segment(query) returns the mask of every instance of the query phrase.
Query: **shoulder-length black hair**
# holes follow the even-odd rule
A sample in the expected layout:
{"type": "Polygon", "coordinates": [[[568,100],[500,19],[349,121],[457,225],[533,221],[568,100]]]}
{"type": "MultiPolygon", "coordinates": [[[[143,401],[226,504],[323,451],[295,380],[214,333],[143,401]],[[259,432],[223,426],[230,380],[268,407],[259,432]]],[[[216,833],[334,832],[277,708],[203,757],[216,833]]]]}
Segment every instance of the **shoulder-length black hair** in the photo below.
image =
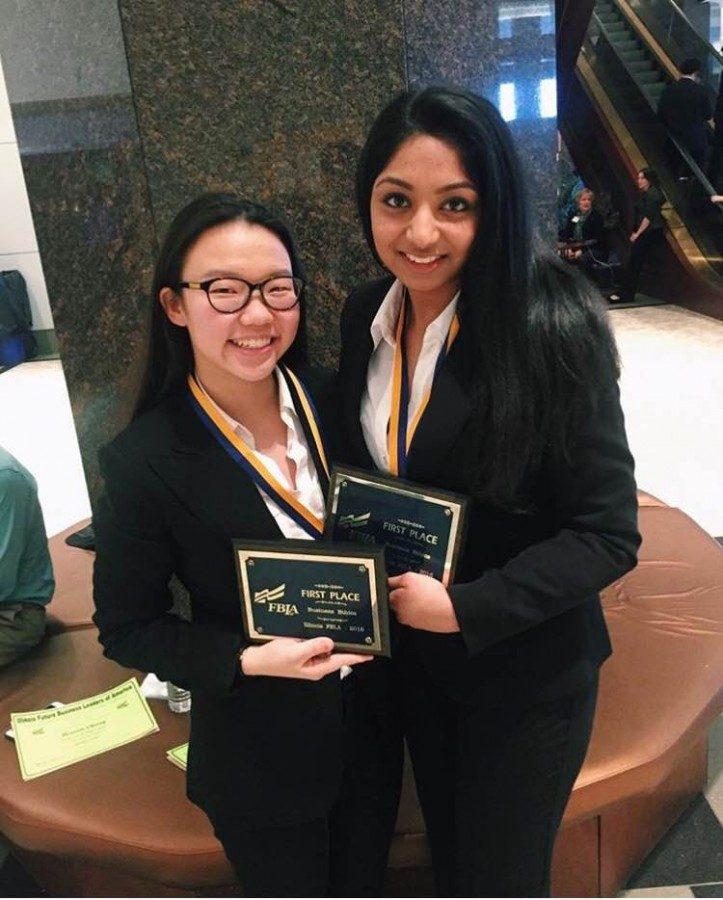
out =
{"type": "Polygon", "coordinates": [[[639,174],[642,174],[646,179],[651,187],[660,188],[660,180],[656,170],[650,167],[645,167],[639,170],[639,174]]]}
{"type": "Polygon", "coordinates": [[[444,86],[399,94],[379,115],[372,126],[357,166],[356,187],[358,209],[366,239],[379,262],[372,236],[370,203],[374,182],[404,140],[415,134],[427,134],[446,142],[458,152],[464,169],[479,195],[480,223],[461,274],[461,292],[458,308],[462,329],[467,332],[465,367],[475,390],[476,412],[469,436],[469,480],[476,495],[504,506],[525,507],[525,480],[538,468],[546,449],[570,458],[580,417],[588,413],[600,381],[601,364],[618,375],[616,350],[602,299],[592,285],[548,251],[534,250],[526,178],[508,128],[490,101],[462,89],[444,86]]]}
{"type": "MultiPolygon", "coordinates": [[[[208,193],[200,196],[184,207],[175,215],[162,244],[153,279],[151,298],[152,305],[150,335],[142,382],[133,414],[134,419],[155,406],[166,396],[181,385],[193,368],[193,355],[187,328],[172,324],[158,300],[161,289],[166,286],[178,290],[184,260],[190,248],[201,235],[211,228],[232,221],[243,221],[266,228],[278,237],[288,252],[294,275],[305,278],[305,272],[290,228],[283,220],[261,205],[228,193],[208,193]]],[[[300,319],[296,337],[283,358],[291,364],[306,362],[307,342],[303,294],[300,303],[300,319]]]]}

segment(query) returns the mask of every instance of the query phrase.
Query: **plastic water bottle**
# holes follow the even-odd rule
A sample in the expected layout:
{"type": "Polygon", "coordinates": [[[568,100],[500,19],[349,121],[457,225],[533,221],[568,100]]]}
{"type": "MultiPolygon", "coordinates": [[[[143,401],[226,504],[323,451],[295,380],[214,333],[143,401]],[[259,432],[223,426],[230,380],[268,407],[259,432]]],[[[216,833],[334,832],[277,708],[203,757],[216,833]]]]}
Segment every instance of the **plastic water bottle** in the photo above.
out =
{"type": "Polygon", "coordinates": [[[177,686],[170,682],[167,682],[168,701],[169,709],[175,713],[189,713],[191,706],[191,696],[190,691],[177,686]]]}

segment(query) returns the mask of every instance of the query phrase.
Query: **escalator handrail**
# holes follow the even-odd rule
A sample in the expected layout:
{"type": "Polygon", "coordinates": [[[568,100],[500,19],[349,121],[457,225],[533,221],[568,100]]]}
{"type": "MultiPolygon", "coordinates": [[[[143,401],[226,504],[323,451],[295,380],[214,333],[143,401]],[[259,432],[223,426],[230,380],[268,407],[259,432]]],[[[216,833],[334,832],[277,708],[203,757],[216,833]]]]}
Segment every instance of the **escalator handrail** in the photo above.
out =
{"type": "MultiPolygon", "coordinates": [[[[653,103],[650,97],[646,95],[634,78],[633,74],[621,57],[611,37],[605,24],[599,17],[597,13],[593,12],[593,20],[598,31],[630,79],[638,94],[646,102],[654,116],[657,118],[657,108],[653,103]]],[[[717,193],[705,174],[693,159],[688,151],[669,131],[665,129],[667,136],[675,147],[689,169],[700,184],[704,192],[709,196],[717,193]]],[[[717,206],[719,212],[723,217],[723,208],[717,206]]]]}

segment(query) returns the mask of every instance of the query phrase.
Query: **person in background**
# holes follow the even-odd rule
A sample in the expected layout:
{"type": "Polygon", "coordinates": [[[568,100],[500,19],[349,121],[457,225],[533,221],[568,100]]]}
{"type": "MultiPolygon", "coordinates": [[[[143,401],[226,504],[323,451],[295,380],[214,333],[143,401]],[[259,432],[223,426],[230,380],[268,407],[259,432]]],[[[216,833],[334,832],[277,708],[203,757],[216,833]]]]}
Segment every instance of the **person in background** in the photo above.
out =
{"type": "Polygon", "coordinates": [[[45,630],[46,619],[45,606],[53,596],[55,585],[43,517],[39,502],[36,479],[7,451],[0,446],[0,667],[7,665],[28,652],[42,640],[45,630]]]}
{"type": "Polygon", "coordinates": [[[595,193],[585,187],[576,198],[576,208],[569,212],[564,228],[560,231],[558,247],[561,257],[568,262],[580,265],[588,275],[592,275],[595,258],[600,259],[607,256],[603,216],[594,207],[595,193]],[[576,245],[580,244],[587,244],[583,247],[576,245]]]}
{"type": "Polygon", "coordinates": [[[662,92],[658,106],[658,114],[666,127],[677,141],[686,149],[701,170],[705,170],[708,158],[710,145],[710,131],[708,123],[714,113],[709,92],[700,82],[701,63],[699,59],[689,57],[680,64],[681,77],[675,82],[668,84],[662,92]]]}
{"type": "Polygon", "coordinates": [[[664,221],[661,210],[665,198],[660,189],[657,175],[652,168],[644,168],[637,173],[637,185],[642,195],[635,206],[635,229],[630,235],[631,253],[627,268],[623,274],[623,285],[621,294],[611,294],[609,298],[611,302],[630,302],[634,300],[641,271],[646,257],[657,247],[664,243],[664,221]]]}

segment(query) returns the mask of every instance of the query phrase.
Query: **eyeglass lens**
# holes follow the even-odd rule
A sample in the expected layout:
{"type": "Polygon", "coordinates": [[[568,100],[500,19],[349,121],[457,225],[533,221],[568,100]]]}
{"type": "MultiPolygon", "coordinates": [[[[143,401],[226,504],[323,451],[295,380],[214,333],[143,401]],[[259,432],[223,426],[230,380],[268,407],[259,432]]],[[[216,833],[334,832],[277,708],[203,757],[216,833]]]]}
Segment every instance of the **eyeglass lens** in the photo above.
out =
{"type": "MultiPolygon", "coordinates": [[[[227,312],[238,310],[247,303],[250,293],[249,285],[242,281],[230,278],[224,278],[212,282],[208,287],[208,293],[211,303],[217,310],[227,312]]],[[[286,310],[292,308],[298,301],[301,285],[300,280],[290,277],[281,277],[268,280],[260,286],[264,301],[271,308],[277,310],[286,310]]]]}

